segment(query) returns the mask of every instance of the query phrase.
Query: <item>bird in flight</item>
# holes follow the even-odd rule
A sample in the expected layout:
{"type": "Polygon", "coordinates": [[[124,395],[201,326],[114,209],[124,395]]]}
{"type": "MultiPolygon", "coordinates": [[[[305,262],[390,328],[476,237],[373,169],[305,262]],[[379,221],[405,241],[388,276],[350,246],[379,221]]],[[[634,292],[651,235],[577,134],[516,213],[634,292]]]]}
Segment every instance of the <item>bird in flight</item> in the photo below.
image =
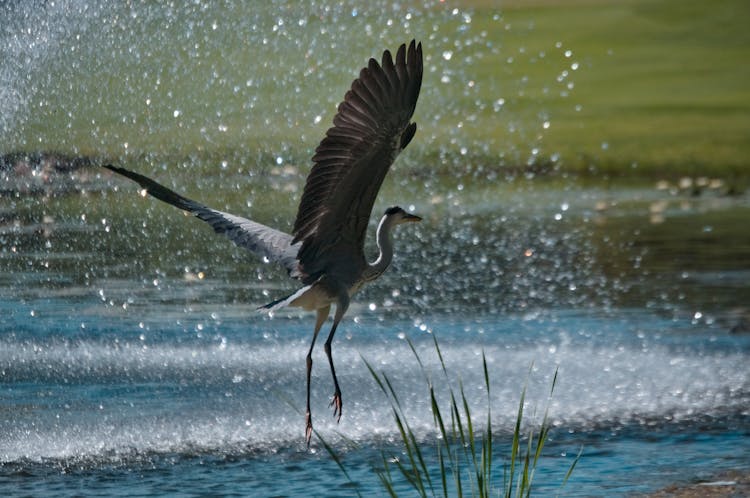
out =
{"type": "Polygon", "coordinates": [[[331,404],[338,423],[342,414],[343,402],[331,351],[331,344],[337,328],[349,305],[351,297],[366,283],[375,280],[386,270],[393,258],[393,246],[390,234],[395,225],[422,220],[399,207],[387,208],[375,232],[379,255],[372,263],[367,261],[364,251],[365,235],[374,202],[385,176],[398,154],[411,142],[416,130],[416,123],[411,122],[420,90],[423,71],[422,47],[413,40],[409,45],[400,45],[394,58],[386,49],[379,64],[374,58],[362,69],[337,109],[332,126],[318,146],[312,159],[314,164],[307,178],[291,235],[242,217],[212,209],[198,202],[186,198],[142,175],[117,166],[103,166],[136,182],[150,195],[187,212],[210,224],[217,233],[224,234],[237,244],[264,258],[282,265],[291,277],[300,281],[303,286],[293,294],[260,307],[269,310],[290,306],[316,311],[315,329],[306,359],[306,388],[305,439],[309,446],[313,428],[310,407],[310,381],[312,366],[312,354],[317,336],[328,317],[332,304],[335,308],[332,326],[324,346],[333,378],[334,392],[331,404]]]}

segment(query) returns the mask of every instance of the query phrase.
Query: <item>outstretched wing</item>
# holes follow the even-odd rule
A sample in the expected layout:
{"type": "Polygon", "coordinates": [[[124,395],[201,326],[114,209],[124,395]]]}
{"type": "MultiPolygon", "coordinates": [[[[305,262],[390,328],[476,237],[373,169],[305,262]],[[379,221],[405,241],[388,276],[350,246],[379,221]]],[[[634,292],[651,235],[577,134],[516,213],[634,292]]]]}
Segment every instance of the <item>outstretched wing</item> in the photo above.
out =
{"type": "Polygon", "coordinates": [[[373,204],[386,174],[399,152],[409,144],[416,130],[416,124],[410,122],[420,91],[423,70],[422,47],[413,40],[408,47],[400,45],[394,61],[389,51],[384,51],[380,65],[374,58],[362,70],[339,106],[333,121],[334,126],[327,131],[313,158],[314,165],[307,179],[293,230],[294,243],[303,243],[298,255],[304,280],[307,284],[317,279],[321,274],[343,269],[343,265],[356,265],[364,261],[364,239],[373,204]]]}
{"type": "Polygon", "coordinates": [[[234,215],[209,208],[195,201],[188,199],[144,176],[120,167],[106,165],[103,167],[137,182],[152,196],[164,202],[189,212],[212,226],[215,232],[223,234],[237,244],[260,256],[283,265],[293,277],[299,277],[298,268],[297,253],[300,244],[293,244],[291,235],[250,220],[234,215]]]}

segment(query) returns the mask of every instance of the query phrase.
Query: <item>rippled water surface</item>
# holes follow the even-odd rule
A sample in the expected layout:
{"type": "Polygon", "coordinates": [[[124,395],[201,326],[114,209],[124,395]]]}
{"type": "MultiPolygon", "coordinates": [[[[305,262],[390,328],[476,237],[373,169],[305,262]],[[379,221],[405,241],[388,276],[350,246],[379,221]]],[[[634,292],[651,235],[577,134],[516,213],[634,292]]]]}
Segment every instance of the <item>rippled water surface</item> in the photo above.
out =
{"type": "MultiPolygon", "coordinates": [[[[722,469],[747,467],[748,392],[748,235],[737,222],[749,213],[746,199],[689,199],[649,190],[558,189],[514,184],[505,198],[484,203],[481,188],[456,195],[456,209],[419,206],[426,219],[418,228],[404,227],[397,234],[398,259],[386,275],[359,294],[333,345],[344,396],[344,416],[337,426],[326,407],[332,386],[323,351],[316,351],[312,396],[316,428],[344,454],[344,463],[362,492],[374,492],[380,451],[395,452],[398,433],[388,406],[363,360],[390,376],[416,432],[429,441],[433,426],[425,380],[405,339],[413,340],[430,376],[440,378],[440,366],[431,338],[437,336],[453,383],[462,380],[471,408],[481,420],[487,408],[480,354],[487,356],[492,392],[491,406],[499,463],[506,457],[520,394],[527,383],[528,428],[539,422],[556,369],[559,378],[548,410],[554,427],[536,482],[540,492],[555,492],[575,454],[583,447],[583,455],[563,495],[627,494],[722,469]],[[663,220],[652,219],[653,203],[666,203],[663,220]]],[[[189,489],[204,493],[351,495],[352,486],[317,443],[306,452],[303,438],[304,360],[311,334],[312,316],[293,313],[270,317],[254,312],[256,306],[294,288],[283,277],[197,222],[126,187],[122,192],[51,199],[41,210],[37,200],[15,201],[18,219],[3,230],[0,349],[2,480],[7,489],[36,494],[98,488],[113,494],[164,492],[189,489]]]]}

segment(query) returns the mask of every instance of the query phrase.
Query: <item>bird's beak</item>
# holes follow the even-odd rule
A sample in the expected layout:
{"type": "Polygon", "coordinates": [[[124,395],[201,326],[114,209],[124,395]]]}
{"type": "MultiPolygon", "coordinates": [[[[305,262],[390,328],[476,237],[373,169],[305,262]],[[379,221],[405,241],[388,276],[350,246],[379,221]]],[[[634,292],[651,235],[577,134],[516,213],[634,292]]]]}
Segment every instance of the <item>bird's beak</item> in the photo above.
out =
{"type": "Polygon", "coordinates": [[[422,221],[422,218],[416,215],[411,215],[413,214],[406,213],[402,220],[405,222],[418,222],[422,221]]]}

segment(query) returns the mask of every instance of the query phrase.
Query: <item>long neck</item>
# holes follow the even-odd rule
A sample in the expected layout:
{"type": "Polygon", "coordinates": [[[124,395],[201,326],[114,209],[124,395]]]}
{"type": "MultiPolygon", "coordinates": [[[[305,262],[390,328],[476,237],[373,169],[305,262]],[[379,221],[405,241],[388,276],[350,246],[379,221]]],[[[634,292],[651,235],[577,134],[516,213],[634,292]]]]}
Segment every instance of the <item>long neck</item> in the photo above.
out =
{"type": "Polygon", "coordinates": [[[379,252],[378,258],[372,263],[368,265],[365,275],[365,280],[373,280],[380,276],[387,268],[390,264],[393,258],[393,247],[390,235],[392,224],[390,217],[384,216],[379,223],[376,234],[376,241],[379,252]]]}

